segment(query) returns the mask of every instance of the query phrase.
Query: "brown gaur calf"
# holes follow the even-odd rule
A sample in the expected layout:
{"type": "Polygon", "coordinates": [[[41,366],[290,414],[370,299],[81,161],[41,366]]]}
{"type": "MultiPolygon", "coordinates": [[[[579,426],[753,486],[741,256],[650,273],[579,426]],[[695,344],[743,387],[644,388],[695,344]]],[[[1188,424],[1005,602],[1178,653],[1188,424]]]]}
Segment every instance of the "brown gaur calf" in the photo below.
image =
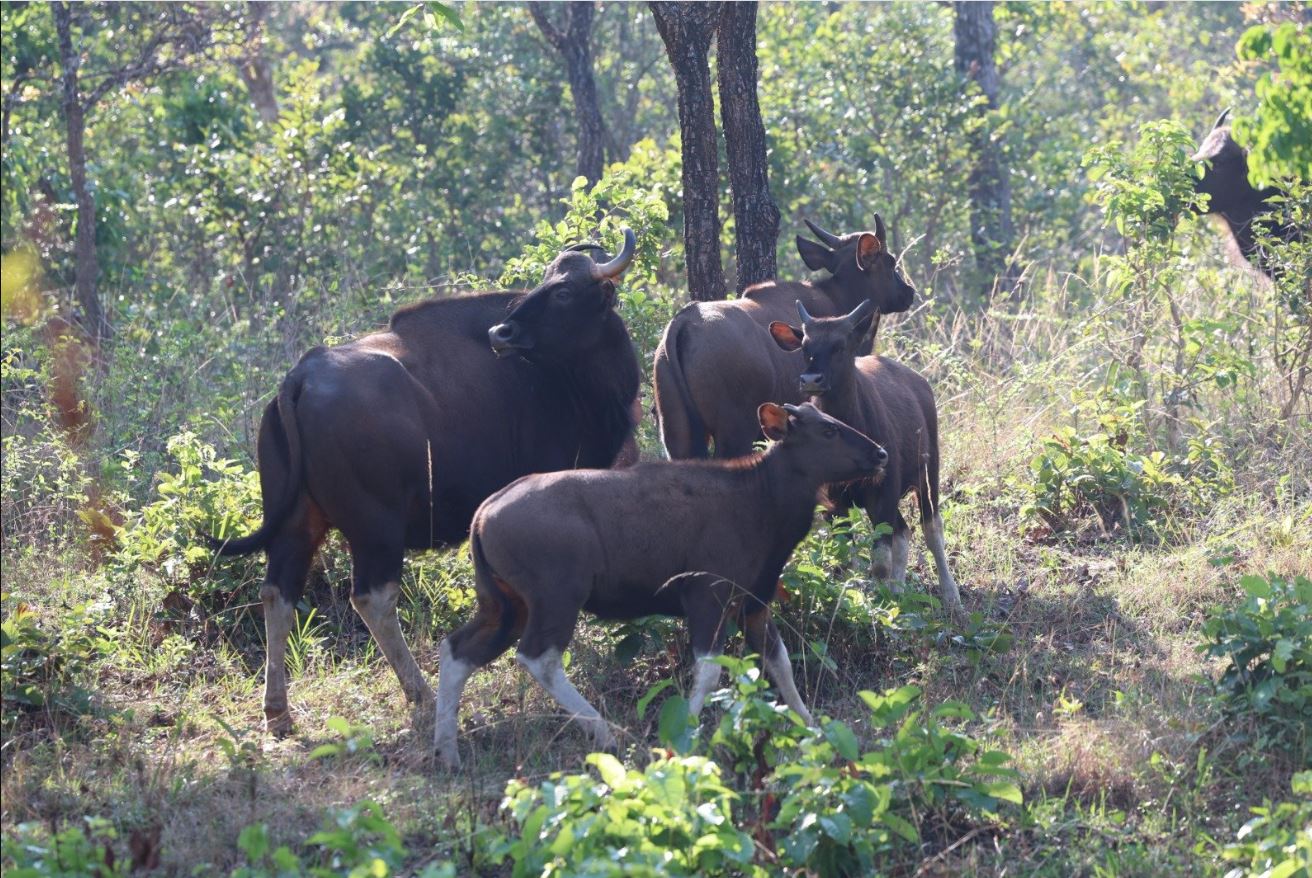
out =
{"type": "Polygon", "coordinates": [[[826,413],[869,435],[884,446],[889,457],[881,475],[830,489],[830,500],[838,512],[858,506],[866,510],[873,524],[887,523],[894,530],[877,541],[872,562],[872,576],[900,585],[904,582],[908,557],[908,525],[898,509],[900,499],[915,491],[927,544],[935,559],[944,606],[960,621],[965,615],[957,586],[948,565],[939,506],[939,451],[936,404],[928,381],[909,367],[883,356],[856,356],[857,347],[868,334],[874,308],[866,301],[843,317],[812,318],[800,300],[796,305],[803,324],[798,328],[782,322],[771,323],[770,331],[779,347],[788,351],[802,350],[805,362],[799,380],[799,391],[826,413]]]}
{"type": "Polygon", "coordinates": [[[695,715],[719,678],[720,666],[709,660],[722,651],[727,620],[737,617],[751,648],[761,654],[766,670],[788,704],[808,722],[812,721],[797,692],[784,645],[769,611],[785,561],[811,528],[818,490],[824,485],[868,476],[883,466],[887,453],[865,435],[812,407],[765,403],[757,410],[760,428],[774,443],[765,451],[732,461],[649,462],[624,470],[582,470],[525,476],[487,499],[474,516],[470,540],[478,605],[475,617],[441,642],[435,748],[446,765],[458,766],[457,718],[460,695],[469,676],[518,641],[517,659],[572,717],[581,722],[599,748],[613,749],[615,741],[605,721],[566,678],[561,660],[582,610],[604,619],[628,619],[657,614],[686,618],[697,670],[688,706],[695,715]]]}

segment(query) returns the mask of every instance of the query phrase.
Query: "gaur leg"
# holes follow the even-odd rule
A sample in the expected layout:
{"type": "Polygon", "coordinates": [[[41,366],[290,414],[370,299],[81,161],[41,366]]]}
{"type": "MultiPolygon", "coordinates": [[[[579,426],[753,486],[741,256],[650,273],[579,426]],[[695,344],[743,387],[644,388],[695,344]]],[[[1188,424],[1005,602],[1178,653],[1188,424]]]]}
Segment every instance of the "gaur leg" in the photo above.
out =
{"type": "MultiPolygon", "coordinates": [[[[376,544],[363,546],[352,544],[353,574],[352,605],[363,620],[396,674],[408,701],[416,706],[416,719],[419,724],[426,724],[431,716],[434,696],[404,639],[397,615],[403,552],[401,545],[376,544]]],[[[403,529],[396,527],[391,530],[398,533],[403,529]]]]}
{"type": "Polygon", "coordinates": [[[571,718],[577,720],[591,737],[597,749],[611,751],[617,749],[617,743],[607,724],[596,709],[584,698],[566,677],[561,658],[564,650],[571,641],[581,605],[560,594],[549,594],[539,601],[530,602],[527,609],[527,620],[515,658],[565,710],[571,718]]]}
{"type": "Polygon", "coordinates": [[[798,693],[786,648],[773,620],[770,605],[760,605],[754,610],[749,607],[743,618],[743,631],[749,647],[761,655],[766,672],[778,688],[786,704],[800,715],[808,725],[814,726],[815,722],[798,693]]]}
{"type": "Polygon", "coordinates": [[[940,590],[945,607],[957,621],[964,620],[966,616],[957,585],[950,570],[945,548],[943,527],[941,515],[934,511],[933,515],[922,522],[926,542],[933,556],[939,579],[940,590]]]}
{"type": "Polygon", "coordinates": [[[435,713],[435,749],[439,758],[449,767],[456,768],[460,763],[457,746],[459,701],[465,684],[475,669],[487,665],[506,651],[520,636],[525,626],[527,611],[522,601],[499,581],[492,584],[500,594],[485,592],[481,579],[478,584],[478,608],[474,619],[462,626],[442,641],[439,651],[439,672],[435,713]]]}
{"type": "Polygon", "coordinates": [[[302,595],[306,578],[315,553],[326,532],[326,526],[317,510],[307,501],[303,501],[268,548],[266,580],[260,591],[263,606],[266,635],[266,659],[264,701],[265,727],[269,733],[280,737],[292,732],[292,722],[287,699],[286,656],[288,641],[295,617],[295,607],[302,595]]]}
{"type": "Polygon", "coordinates": [[[707,574],[694,577],[681,585],[681,603],[687,623],[694,660],[693,683],[688,703],[690,715],[698,716],[708,695],[717,686],[723,668],[713,660],[722,654],[727,632],[728,613],[738,587],[726,579],[707,574]]]}
{"type": "Polygon", "coordinates": [[[899,511],[891,539],[891,580],[900,585],[905,583],[909,554],[909,525],[899,511]]]}
{"type": "Polygon", "coordinates": [[[878,537],[872,550],[871,563],[871,575],[874,581],[887,581],[894,592],[900,591],[901,582],[895,578],[894,536],[898,528],[898,522],[902,520],[897,507],[897,499],[891,491],[875,491],[873,497],[868,497],[863,505],[869,516],[871,524],[876,527],[880,524],[887,524],[893,528],[893,534],[888,534],[878,537]]]}

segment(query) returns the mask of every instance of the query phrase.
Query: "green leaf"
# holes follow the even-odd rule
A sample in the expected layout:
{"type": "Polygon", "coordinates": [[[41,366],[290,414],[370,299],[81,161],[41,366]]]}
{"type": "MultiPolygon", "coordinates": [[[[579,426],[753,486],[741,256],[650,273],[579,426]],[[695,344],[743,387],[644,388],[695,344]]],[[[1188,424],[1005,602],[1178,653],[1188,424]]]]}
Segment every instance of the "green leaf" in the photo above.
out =
{"type": "Polygon", "coordinates": [[[644,695],[640,697],[637,703],[637,717],[642,720],[646,710],[652,700],[659,694],[666,689],[674,685],[674,679],[667,678],[650,687],[644,695]]]}
{"type": "Polygon", "coordinates": [[[1023,803],[1023,796],[1021,791],[1015,784],[1006,782],[988,782],[975,785],[978,790],[994,798],[1019,805],[1023,803]]]}
{"type": "Polygon", "coordinates": [[[1242,577],[1240,581],[1241,587],[1251,596],[1257,598],[1269,598],[1272,594],[1270,582],[1265,578],[1260,576],[1250,574],[1242,577]]]}
{"type": "Polygon", "coordinates": [[[586,756],[586,761],[596,767],[603,781],[613,789],[621,787],[626,779],[627,771],[615,756],[608,753],[593,753],[586,756]]]}
{"type": "Polygon", "coordinates": [[[848,726],[840,721],[835,720],[825,725],[824,730],[824,735],[842,758],[848,761],[855,761],[859,755],[859,746],[855,735],[848,726]]]}
{"type": "Polygon", "coordinates": [[[919,841],[919,834],[915,827],[903,818],[892,812],[885,812],[880,815],[880,820],[887,826],[904,839],[913,843],[919,841]]]}

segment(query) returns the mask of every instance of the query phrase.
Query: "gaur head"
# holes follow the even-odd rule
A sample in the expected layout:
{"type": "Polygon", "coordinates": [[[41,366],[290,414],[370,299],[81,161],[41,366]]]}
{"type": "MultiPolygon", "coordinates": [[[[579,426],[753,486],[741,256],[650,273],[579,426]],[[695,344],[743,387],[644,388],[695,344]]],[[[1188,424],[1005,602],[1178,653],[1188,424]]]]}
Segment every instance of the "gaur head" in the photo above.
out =
{"type": "Polygon", "coordinates": [[[804,471],[824,483],[846,482],[878,475],[887,461],[885,449],[856,429],[822,412],[808,402],[799,406],[764,403],[758,407],[758,417],[763,434],[770,440],[781,443],[804,462],[804,471]]]}
{"type": "Polygon", "coordinates": [[[851,379],[854,372],[856,351],[862,339],[869,334],[871,320],[875,312],[870,302],[863,302],[845,316],[829,318],[812,318],[807,312],[802,302],[798,301],[797,306],[801,323],[799,328],[780,321],[770,324],[770,332],[779,347],[787,351],[802,350],[806,361],[803,371],[799,378],[799,390],[804,396],[823,395],[844,388],[851,379]]]}
{"type": "Polygon", "coordinates": [[[1251,200],[1253,189],[1248,180],[1247,152],[1231,137],[1231,128],[1227,121],[1229,108],[1221,113],[1193,156],[1191,161],[1207,163],[1204,174],[1195,184],[1196,191],[1210,196],[1206,212],[1211,213],[1225,213],[1251,200]]]}
{"type": "Polygon", "coordinates": [[[803,261],[812,271],[827,270],[843,287],[864,295],[882,314],[909,310],[916,290],[902,275],[896,258],[888,251],[884,224],[881,217],[876,213],[874,231],[856,232],[841,236],[830,233],[808,220],[806,224],[821,243],[797,236],[796,244],[803,261]]]}
{"type": "Polygon", "coordinates": [[[625,228],[622,251],[612,259],[597,261],[587,251],[601,249],[591,244],[573,245],[560,253],[547,267],[542,282],[515,305],[503,322],[492,327],[488,334],[493,351],[500,357],[518,355],[535,362],[566,362],[591,349],[600,339],[615,300],[616,281],[632,262],[636,249],[636,237],[631,229],[625,228]]]}

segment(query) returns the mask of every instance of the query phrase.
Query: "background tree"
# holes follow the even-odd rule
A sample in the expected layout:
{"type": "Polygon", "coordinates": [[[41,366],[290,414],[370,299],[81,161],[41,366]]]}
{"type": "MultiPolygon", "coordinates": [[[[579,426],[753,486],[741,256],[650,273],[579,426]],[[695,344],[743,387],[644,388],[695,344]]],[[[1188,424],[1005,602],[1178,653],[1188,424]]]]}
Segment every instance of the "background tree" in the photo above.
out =
{"type": "Polygon", "coordinates": [[[561,27],[551,21],[546,4],[539,2],[529,3],[530,14],[546,39],[564,59],[574,107],[578,149],[577,174],[594,183],[600,179],[604,166],[604,145],[607,136],[594,78],[591,36],[596,10],[594,0],[574,0],[564,4],[566,21],[561,27]]]}
{"type": "Polygon", "coordinates": [[[96,249],[96,202],[88,182],[85,140],[88,116],[106,95],[131,83],[150,79],[182,68],[212,44],[217,25],[234,22],[226,10],[214,6],[203,12],[183,3],[154,6],[54,3],[51,7],[57,33],[68,168],[77,211],[76,238],[76,292],[84,327],[96,340],[108,335],[111,327],[99,295],[99,262],[96,249]],[[113,47],[105,45],[105,31],[112,35],[113,47]],[[95,49],[113,49],[98,54],[95,49]],[[92,65],[82,65],[90,57],[92,65]]]}
{"type": "Polygon", "coordinates": [[[776,277],[775,250],[779,227],[780,214],[769,188],[766,137],[758,99],[756,36],[757,2],[732,2],[723,4],[717,35],[717,68],[721,112],[734,211],[737,270],[736,287],[741,292],[746,286],[776,277]]]}
{"type": "Polygon", "coordinates": [[[689,291],[694,300],[722,299],[727,291],[720,256],[719,190],[717,141],[708,54],[720,13],[720,3],[676,2],[650,2],[650,6],[674,72],[677,88],[681,139],[684,216],[684,242],[689,291]]]}
{"type": "Polygon", "coordinates": [[[981,119],[979,125],[973,128],[971,139],[974,161],[968,179],[968,190],[971,206],[971,236],[978,270],[982,276],[980,293],[986,302],[995,289],[1010,290],[1014,283],[1014,267],[1009,262],[1015,238],[1011,213],[1011,193],[1007,169],[988,117],[997,108],[1000,85],[995,57],[997,32],[992,1],[962,2],[954,2],[955,68],[960,75],[977,84],[984,99],[978,109],[981,119]]]}

